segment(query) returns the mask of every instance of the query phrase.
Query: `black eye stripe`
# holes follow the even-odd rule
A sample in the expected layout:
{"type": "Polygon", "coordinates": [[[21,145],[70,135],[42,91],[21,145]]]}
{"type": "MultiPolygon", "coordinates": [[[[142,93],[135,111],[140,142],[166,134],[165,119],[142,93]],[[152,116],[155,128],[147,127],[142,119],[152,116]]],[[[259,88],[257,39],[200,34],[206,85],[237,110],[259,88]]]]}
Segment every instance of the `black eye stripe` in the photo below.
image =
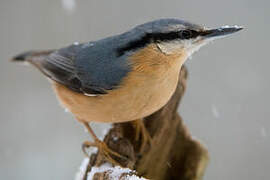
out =
{"type": "Polygon", "coordinates": [[[200,33],[194,30],[179,30],[181,31],[177,31],[165,33],[147,33],[139,39],[134,41],[129,42],[126,46],[121,47],[117,49],[117,56],[120,56],[124,54],[125,52],[138,49],[138,48],[142,48],[153,42],[166,42],[179,39],[185,40],[195,38],[200,35],[200,33]]]}

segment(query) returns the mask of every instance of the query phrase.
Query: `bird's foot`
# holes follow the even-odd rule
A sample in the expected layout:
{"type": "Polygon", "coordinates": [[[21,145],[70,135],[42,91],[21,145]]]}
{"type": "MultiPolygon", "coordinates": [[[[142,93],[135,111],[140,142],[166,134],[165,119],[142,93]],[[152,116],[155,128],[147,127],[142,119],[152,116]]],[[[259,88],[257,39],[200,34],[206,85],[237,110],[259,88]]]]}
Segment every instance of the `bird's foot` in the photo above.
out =
{"type": "Polygon", "coordinates": [[[153,143],[153,142],[152,138],[146,128],[142,119],[137,119],[139,120],[135,120],[133,123],[135,130],[135,140],[138,141],[140,140],[140,136],[142,137],[141,144],[140,148],[139,153],[142,153],[144,150],[148,142],[150,145],[150,147],[153,143]]]}
{"type": "MultiPolygon", "coordinates": [[[[126,157],[110,149],[104,142],[99,140],[95,140],[95,142],[93,142],[85,141],[82,145],[82,149],[84,153],[88,158],[89,156],[89,154],[88,154],[86,149],[92,147],[97,147],[99,151],[99,152],[102,156],[100,157],[103,157],[109,162],[113,165],[122,166],[122,165],[113,158],[111,157],[113,156],[122,159],[126,159],[126,157]]],[[[101,160],[99,159],[96,161],[100,162],[101,160]]]]}

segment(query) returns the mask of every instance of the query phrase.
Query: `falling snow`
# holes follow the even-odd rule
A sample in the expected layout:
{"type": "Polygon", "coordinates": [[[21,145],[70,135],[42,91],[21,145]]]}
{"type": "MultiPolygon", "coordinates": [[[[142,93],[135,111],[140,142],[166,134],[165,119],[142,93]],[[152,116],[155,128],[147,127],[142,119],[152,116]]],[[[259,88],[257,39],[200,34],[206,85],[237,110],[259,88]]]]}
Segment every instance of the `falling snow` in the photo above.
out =
{"type": "Polygon", "coordinates": [[[213,115],[217,120],[220,116],[220,114],[216,106],[213,104],[212,107],[212,113],[213,115]]]}
{"type": "Polygon", "coordinates": [[[77,0],[62,0],[62,5],[65,10],[69,12],[73,12],[76,6],[76,2],[75,1],[77,0]]]}
{"type": "Polygon", "coordinates": [[[267,135],[266,131],[264,127],[262,127],[261,130],[261,136],[263,137],[267,137],[267,135]]]}

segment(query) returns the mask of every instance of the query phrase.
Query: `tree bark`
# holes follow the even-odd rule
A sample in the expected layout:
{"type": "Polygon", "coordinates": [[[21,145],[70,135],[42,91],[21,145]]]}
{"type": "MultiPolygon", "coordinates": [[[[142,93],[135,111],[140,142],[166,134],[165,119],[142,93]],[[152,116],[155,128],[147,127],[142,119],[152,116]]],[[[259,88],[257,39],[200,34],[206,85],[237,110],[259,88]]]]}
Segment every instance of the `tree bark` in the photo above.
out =
{"type": "MultiPolygon", "coordinates": [[[[116,160],[124,167],[126,167],[136,171],[129,174],[136,174],[148,179],[161,180],[198,180],[202,179],[209,159],[207,150],[201,143],[193,139],[192,138],[177,111],[179,103],[186,89],[187,69],[183,66],[180,73],[178,86],[174,94],[168,103],[163,108],[144,119],[144,124],[152,138],[153,142],[152,145],[148,144],[144,149],[142,153],[139,153],[141,143],[141,139],[138,141],[135,140],[135,130],[131,122],[113,124],[113,127],[104,138],[104,142],[113,150],[129,158],[126,160],[114,158],[116,160]]],[[[91,167],[100,165],[106,162],[100,153],[92,154],[86,171],[84,179],[87,179],[87,173],[91,171],[91,167]],[[102,161],[97,161],[97,159],[103,159],[102,161]]],[[[94,179],[111,179],[106,172],[101,173],[97,173],[94,179]]]]}

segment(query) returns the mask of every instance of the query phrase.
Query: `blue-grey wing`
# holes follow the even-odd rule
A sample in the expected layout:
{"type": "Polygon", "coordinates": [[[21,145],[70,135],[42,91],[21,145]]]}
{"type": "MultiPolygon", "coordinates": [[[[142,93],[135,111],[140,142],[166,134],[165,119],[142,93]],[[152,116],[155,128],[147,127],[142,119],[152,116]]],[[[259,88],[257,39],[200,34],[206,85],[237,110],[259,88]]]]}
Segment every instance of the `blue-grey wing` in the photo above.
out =
{"type": "Polygon", "coordinates": [[[70,89],[77,92],[87,94],[106,94],[108,90],[111,90],[117,87],[128,71],[128,66],[126,62],[124,57],[120,58],[116,58],[114,51],[111,49],[106,48],[106,43],[86,43],[84,44],[74,45],[55,51],[39,62],[39,69],[47,76],[55,81],[64,85],[70,89]]]}
{"type": "Polygon", "coordinates": [[[130,70],[128,60],[125,56],[119,57],[117,56],[117,52],[112,48],[111,41],[105,40],[105,42],[103,40],[96,42],[96,44],[86,48],[81,48],[81,49],[76,58],[76,63],[75,61],[76,66],[77,74],[82,84],[83,89],[87,92],[89,87],[91,92],[92,89],[101,93],[106,93],[106,90],[111,90],[118,87],[123,79],[127,74],[130,70]]]}

